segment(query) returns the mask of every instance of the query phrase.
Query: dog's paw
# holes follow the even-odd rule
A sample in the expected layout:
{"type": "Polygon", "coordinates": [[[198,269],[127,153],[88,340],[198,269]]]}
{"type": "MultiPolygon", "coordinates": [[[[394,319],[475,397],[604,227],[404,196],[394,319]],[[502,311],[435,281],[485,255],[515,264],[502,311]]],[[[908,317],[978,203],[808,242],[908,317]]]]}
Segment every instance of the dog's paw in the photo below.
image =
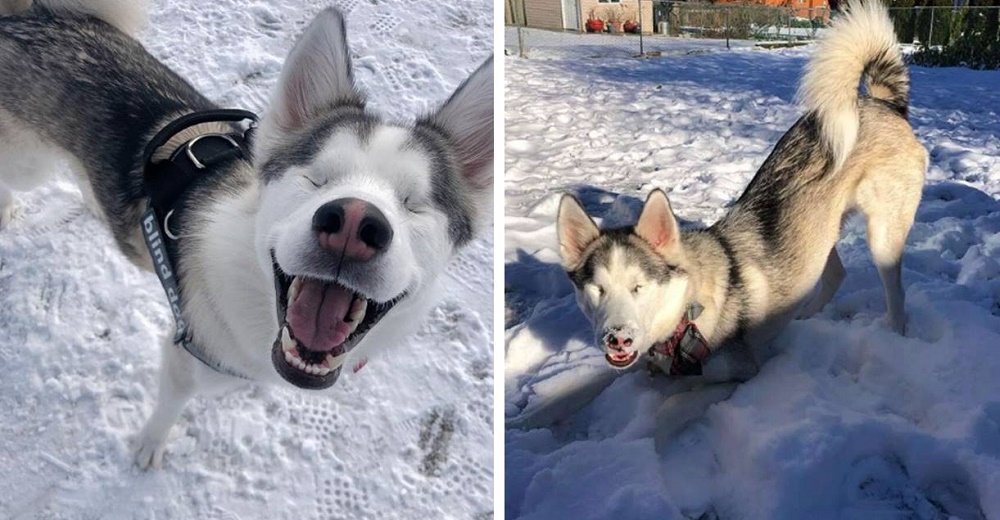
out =
{"type": "Polygon", "coordinates": [[[0,205],[0,231],[4,230],[14,219],[14,214],[15,206],[12,204],[5,205],[0,205]]]}
{"type": "Polygon", "coordinates": [[[165,439],[150,436],[143,433],[138,436],[135,443],[134,458],[136,466],[143,470],[156,469],[161,469],[166,445],[165,439]]]}
{"type": "Polygon", "coordinates": [[[885,321],[888,328],[897,334],[904,337],[906,336],[908,316],[905,312],[898,315],[893,315],[892,313],[888,313],[885,317],[885,321]]]}

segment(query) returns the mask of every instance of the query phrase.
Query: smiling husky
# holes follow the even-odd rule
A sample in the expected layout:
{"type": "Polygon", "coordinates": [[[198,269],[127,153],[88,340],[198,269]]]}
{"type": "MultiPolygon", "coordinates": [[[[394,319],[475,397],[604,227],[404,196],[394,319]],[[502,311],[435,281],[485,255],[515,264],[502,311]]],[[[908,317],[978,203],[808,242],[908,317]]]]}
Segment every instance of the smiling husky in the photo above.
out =
{"type": "MultiPolygon", "coordinates": [[[[37,2],[6,1],[0,7],[0,31],[0,227],[11,219],[12,190],[27,190],[41,183],[59,159],[68,161],[95,213],[107,222],[122,252],[137,265],[157,270],[173,301],[183,338],[164,344],[157,406],[138,438],[136,459],[139,466],[160,465],[166,436],[188,399],[200,392],[230,388],[246,381],[287,382],[300,388],[321,389],[334,385],[345,366],[361,363],[372,348],[394,346],[415,330],[435,301],[434,284],[451,257],[492,218],[493,90],[492,58],[475,71],[438,111],[412,125],[386,123],[365,109],[365,99],[354,83],[342,16],[334,9],[323,10],[307,28],[287,58],[269,111],[252,132],[232,120],[195,121],[172,132],[173,125],[193,114],[215,114],[217,107],[154,58],[132,36],[145,21],[144,2],[47,0],[37,2]],[[169,198],[169,211],[162,220],[142,215],[164,195],[149,192],[150,172],[168,162],[205,172],[169,198]],[[176,291],[167,285],[176,273],[176,291]]],[[[165,179],[168,188],[176,189],[176,179],[165,179]]]]}
{"type": "Polygon", "coordinates": [[[907,122],[909,78],[886,9],[876,1],[852,2],[847,13],[837,19],[817,47],[807,67],[800,93],[807,111],[781,139],[729,213],[706,230],[681,231],[664,191],[651,192],[635,227],[601,231],[573,196],[563,196],[558,214],[558,235],[562,262],[575,287],[578,303],[593,325],[610,365],[625,370],[647,352],[666,372],[682,375],[702,374],[708,383],[745,379],[758,370],[752,353],[769,342],[792,317],[816,313],[833,297],[845,273],[835,248],[844,215],[858,210],[867,217],[867,239],[883,283],[890,327],[902,335],[906,327],[901,271],[903,247],[920,200],[928,156],[907,122]],[[859,84],[863,78],[867,95],[859,95],[859,84]]]}

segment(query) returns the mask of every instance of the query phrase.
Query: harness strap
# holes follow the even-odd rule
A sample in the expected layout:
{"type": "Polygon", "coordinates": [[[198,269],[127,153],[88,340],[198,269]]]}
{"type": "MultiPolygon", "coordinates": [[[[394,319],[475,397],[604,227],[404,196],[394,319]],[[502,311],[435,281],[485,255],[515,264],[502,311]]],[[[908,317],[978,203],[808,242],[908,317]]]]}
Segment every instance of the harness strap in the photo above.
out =
{"type": "Polygon", "coordinates": [[[177,202],[196,180],[223,170],[224,164],[239,159],[250,160],[249,138],[257,119],[253,113],[240,110],[211,110],[184,115],[167,125],[151,139],[144,152],[143,190],[148,202],[141,226],[145,241],[154,265],[154,270],[162,285],[175,320],[176,328],[173,341],[205,365],[222,374],[249,380],[249,377],[223,365],[208,354],[193,341],[193,334],[183,317],[181,305],[181,293],[174,265],[173,256],[181,236],[170,227],[171,217],[184,208],[177,207],[177,202]],[[193,126],[209,122],[237,122],[251,120],[251,126],[241,134],[201,134],[182,144],[166,161],[152,162],[152,156],[175,135],[193,126]]]}
{"type": "Polygon", "coordinates": [[[707,341],[698,329],[694,321],[703,312],[703,307],[697,303],[692,303],[688,308],[675,329],[672,335],[663,342],[655,344],[649,350],[650,361],[648,368],[651,373],[661,371],[673,376],[684,375],[702,375],[702,364],[712,353],[707,341]]]}
{"type": "Polygon", "coordinates": [[[190,127],[209,122],[231,122],[236,123],[244,121],[250,121],[257,123],[258,117],[252,112],[236,109],[216,109],[194,112],[181,116],[163,127],[150,141],[145,148],[143,159],[144,164],[148,164],[156,150],[168,142],[173,136],[190,127]]]}

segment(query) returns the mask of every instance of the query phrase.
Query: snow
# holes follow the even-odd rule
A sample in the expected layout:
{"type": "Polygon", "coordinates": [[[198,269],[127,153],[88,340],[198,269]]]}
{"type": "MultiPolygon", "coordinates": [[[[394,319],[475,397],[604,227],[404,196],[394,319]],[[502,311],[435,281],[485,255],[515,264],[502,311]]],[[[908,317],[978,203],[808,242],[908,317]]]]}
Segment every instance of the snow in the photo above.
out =
{"type": "MultiPolygon", "coordinates": [[[[117,251],[107,230],[84,209],[78,189],[62,179],[19,197],[20,208],[13,224],[0,237],[0,519],[252,518],[342,519],[492,518],[493,475],[492,364],[492,235],[475,242],[449,266],[445,297],[418,334],[323,394],[257,386],[219,397],[202,397],[191,402],[170,436],[164,470],[144,473],[132,466],[129,441],[150,413],[155,399],[159,339],[174,326],[156,277],[131,267],[117,251]]],[[[441,103],[493,49],[492,3],[485,0],[436,5],[428,10],[404,0],[373,2],[342,0],[358,81],[370,94],[374,108],[392,119],[409,119],[441,103]]],[[[140,37],[153,53],[222,105],[262,110],[287,50],[312,16],[329,3],[320,0],[216,1],[165,0],[155,3],[150,24],[140,37]]]]}
{"type": "Polygon", "coordinates": [[[904,273],[910,328],[906,337],[895,336],[885,324],[883,294],[865,242],[863,222],[849,220],[838,248],[848,274],[834,300],[818,316],[790,324],[774,343],[777,353],[750,382],[738,385],[730,398],[692,415],[689,425],[665,424],[658,419],[713,401],[707,390],[669,397],[675,388],[665,377],[651,378],[639,370],[619,375],[606,365],[558,262],[554,223],[560,193],[571,190],[606,224],[633,221],[647,193],[657,186],[668,190],[674,209],[690,224],[712,224],[739,195],[777,140],[800,115],[792,98],[810,47],[771,51],[740,49],[641,60],[621,58],[583,60],[578,55],[553,53],[546,59],[506,58],[505,261],[505,505],[508,518],[535,519],[827,519],[842,518],[895,519],[1000,518],[1000,184],[1000,72],[912,67],[912,125],[931,155],[927,187],[905,250],[904,273]]]}

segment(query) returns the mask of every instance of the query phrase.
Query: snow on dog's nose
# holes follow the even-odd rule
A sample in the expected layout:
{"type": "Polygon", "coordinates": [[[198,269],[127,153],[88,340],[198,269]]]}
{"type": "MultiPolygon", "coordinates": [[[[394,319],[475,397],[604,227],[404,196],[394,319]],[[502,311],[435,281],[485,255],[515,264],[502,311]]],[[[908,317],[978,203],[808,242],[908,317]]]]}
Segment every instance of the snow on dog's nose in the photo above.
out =
{"type": "Polygon", "coordinates": [[[609,348],[618,350],[622,350],[631,346],[633,342],[633,332],[631,327],[618,326],[616,327],[609,327],[605,329],[603,337],[605,345],[609,348]]]}
{"type": "Polygon", "coordinates": [[[366,262],[389,247],[393,237],[393,230],[384,214],[375,206],[356,198],[344,198],[329,202],[320,207],[313,216],[312,225],[318,237],[319,244],[322,248],[338,253],[342,252],[344,261],[366,262]]]}
{"type": "Polygon", "coordinates": [[[609,333],[606,337],[605,341],[607,345],[611,348],[618,349],[623,349],[631,346],[633,342],[632,338],[625,335],[621,335],[612,333],[609,333]]]}
{"type": "Polygon", "coordinates": [[[603,339],[606,350],[606,359],[608,363],[617,368],[626,368],[634,363],[638,357],[638,352],[627,350],[634,344],[633,335],[633,327],[623,326],[609,327],[604,329],[603,339]]]}

